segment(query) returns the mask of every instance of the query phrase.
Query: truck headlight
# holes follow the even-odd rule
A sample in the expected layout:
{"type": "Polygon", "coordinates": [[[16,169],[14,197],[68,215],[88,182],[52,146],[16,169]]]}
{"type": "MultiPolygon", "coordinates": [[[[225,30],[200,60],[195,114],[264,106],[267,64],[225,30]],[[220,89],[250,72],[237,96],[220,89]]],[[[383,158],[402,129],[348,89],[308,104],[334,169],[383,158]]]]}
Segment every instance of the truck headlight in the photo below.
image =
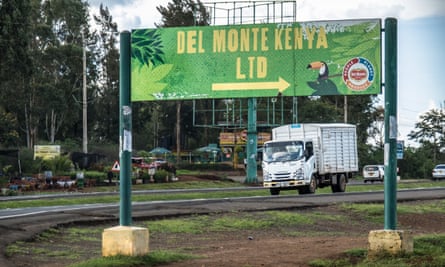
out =
{"type": "Polygon", "coordinates": [[[304,173],[302,168],[300,168],[296,170],[295,174],[297,179],[303,179],[304,177],[304,173]]]}
{"type": "Polygon", "coordinates": [[[271,179],[271,177],[268,172],[264,171],[263,172],[263,181],[270,181],[271,179]]]}

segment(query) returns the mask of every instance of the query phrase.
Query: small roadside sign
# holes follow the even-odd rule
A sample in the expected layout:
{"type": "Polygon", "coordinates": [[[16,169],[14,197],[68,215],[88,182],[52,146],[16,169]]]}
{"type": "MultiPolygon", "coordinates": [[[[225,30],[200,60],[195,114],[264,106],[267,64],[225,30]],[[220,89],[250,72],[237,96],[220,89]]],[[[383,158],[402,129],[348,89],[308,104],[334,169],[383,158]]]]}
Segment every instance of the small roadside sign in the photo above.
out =
{"type": "Polygon", "coordinates": [[[120,170],[120,166],[118,161],[115,161],[111,170],[113,172],[119,172],[120,170]]]}
{"type": "Polygon", "coordinates": [[[404,145],[404,141],[402,140],[398,140],[397,143],[397,147],[396,151],[397,155],[397,159],[403,159],[404,145]]]}

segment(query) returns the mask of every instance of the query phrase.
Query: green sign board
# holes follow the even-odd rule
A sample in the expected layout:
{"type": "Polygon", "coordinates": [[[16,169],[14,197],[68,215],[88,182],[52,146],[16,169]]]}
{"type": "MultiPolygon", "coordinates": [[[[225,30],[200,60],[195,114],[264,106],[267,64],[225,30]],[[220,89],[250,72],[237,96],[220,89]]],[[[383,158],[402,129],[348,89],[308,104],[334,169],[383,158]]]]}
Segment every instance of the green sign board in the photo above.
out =
{"type": "Polygon", "coordinates": [[[378,18],[371,20],[356,20],[300,22],[281,24],[265,24],[145,29],[132,30],[131,59],[131,97],[133,101],[252,97],[272,97],[280,94],[286,96],[379,94],[381,90],[381,22],[378,18]]]}

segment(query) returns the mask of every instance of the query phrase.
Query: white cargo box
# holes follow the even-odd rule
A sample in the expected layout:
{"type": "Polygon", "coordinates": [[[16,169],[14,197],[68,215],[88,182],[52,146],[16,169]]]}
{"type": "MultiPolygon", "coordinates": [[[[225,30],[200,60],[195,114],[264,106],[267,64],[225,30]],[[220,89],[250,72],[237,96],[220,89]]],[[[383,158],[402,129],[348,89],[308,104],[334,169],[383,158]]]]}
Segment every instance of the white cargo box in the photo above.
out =
{"type": "Polygon", "coordinates": [[[316,123],[312,124],[291,124],[282,126],[272,129],[272,141],[298,140],[305,141],[313,141],[314,153],[316,157],[316,163],[319,174],[354,172],[358,172],[357,140],[355,125],[340,123],[316,123]]]}

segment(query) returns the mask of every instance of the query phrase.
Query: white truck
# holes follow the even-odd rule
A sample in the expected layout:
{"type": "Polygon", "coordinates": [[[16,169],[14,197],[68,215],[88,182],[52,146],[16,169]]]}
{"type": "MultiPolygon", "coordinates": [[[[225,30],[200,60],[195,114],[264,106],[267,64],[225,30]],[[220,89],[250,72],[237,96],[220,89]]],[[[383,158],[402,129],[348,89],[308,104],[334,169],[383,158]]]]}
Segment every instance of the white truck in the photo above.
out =
{"type": "Polygon", "coordinates": [[[348,181],[358,170],[357,143],[356,130],[355,125],[339,123],[311,123],[307,124],[293,124],[281,126],[272,129],[272,140],[265,143],[263,147],[263,157],[262,161],[263,179],[263,187],[270,189],[271,195],[278,195],[281,190],[286,190],[297,189],[300,194],[307,194],[314,193],[317,187],[321,188],[327,186],[331,186],[332,192],[344,192],[348,181]]]}

